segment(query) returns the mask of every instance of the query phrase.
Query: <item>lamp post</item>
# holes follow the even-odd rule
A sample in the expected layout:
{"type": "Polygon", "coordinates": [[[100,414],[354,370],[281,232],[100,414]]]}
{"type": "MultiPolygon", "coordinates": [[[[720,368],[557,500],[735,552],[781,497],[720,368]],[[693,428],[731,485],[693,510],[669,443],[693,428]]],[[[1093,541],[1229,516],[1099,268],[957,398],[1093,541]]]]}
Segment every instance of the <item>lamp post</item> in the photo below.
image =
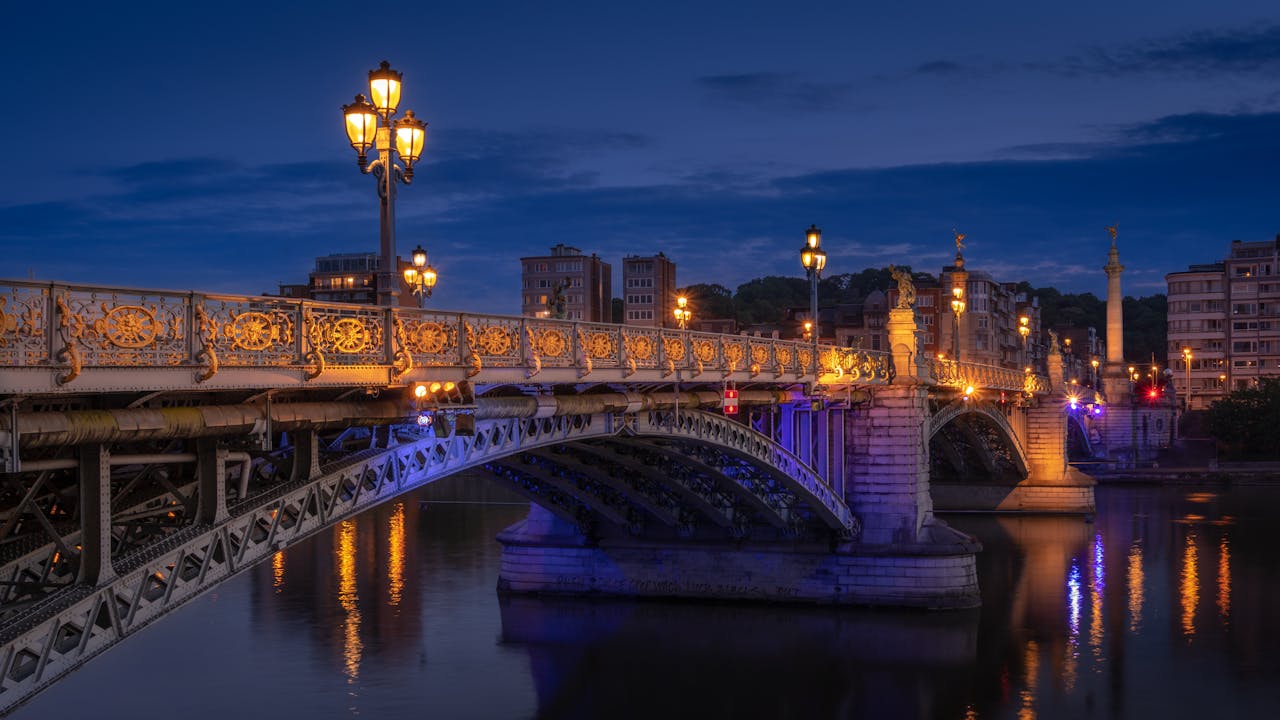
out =
{"type": "Polygon", "coordinates": [[[952,293],[951,308],[954,314],[955,322],[955,330],[953,334],[953,353],[954,359],[958,362],[961,358],[961,318],[965,310],[966,304],[964,298],[964,289],[962,285],[958,284],[952,287],[952,293]]]}
{"type": "Polygon", "coordinates": [[[1186,392],[1184,413],[1190,411],[1191,407],[1191,362],[1193,358],[1191,347],[1182,347],[1182,354],[1184,362],[1186,377],[1186,392]]]}
{"type": "Polygon", "coordinates": [[[1093,376],[1092,385],[1096,389],[1099,383],[1098,370],[1100,363],[1099,359],[1096,356],[1091,359],[1092,375],[1093,376]]]}
{"type": "Polygon", "coordinates": [[[1029,365],[1028,346],[1027,348],[1028,339],[1030,332],[1029,317],[1023,313],[1018,320],[1018,332],[1021,338],[1024,365],[1029,365]]]}
{"type": "Polygon", "coordinates": [[[818,280],[826,262],[826,252],[820,247],[821,237],[821,230],[812,223],[806,232],[806,241],[800,252],[801,262],[810,281],[811,290],[810,305],[811,327],[809,331],[812,339],[814,371],[816,378],[818,365],[818,340],[820,333],[818,319],[818,280]]]}
{"type": "Polygon", "coordinates": [[[683,330],[687,329],[687,325],[690,320],[693,312],[687,307],[688,303],[688,298],[682,295],[677,297],[676,301],[677,307],[672,311],[677,322],[679,329],[683,330]]]}
{"type": "Polygon", "coordinates": [[[398,283],[396,272],[395,220],[394,207],[397,181],[409,185],[413,177],[413,165],[420,159],[425,139],[426,123],[416,118],[412,110],[406,110],[403,118],[393,121],[400,101],[402,74],[392,69],[387,61],[382,61],[378,69],[369,71],[369,88],[371,101],[362,94],[356,95],[353,103],[342,106],[348,139],[358,154],[358,165],[362,173],[375,175],[380,201],[380,257],[377,278],[378,301],[380,305],[393,305],[397,303],[398,283]],[[367,162],[367,151],[374,147],[380,156],[372,162],[367,162]],[[398,155],[403,167],[395,162],[398,155]]]}
{"type": "Polygon", "coordinates": [[[427,253],[419,244],[412,253],[412,265],[404,270],[404,278],[406,283],[411,289],[412,293],[418,297],[418,304],[420,308],[424,306],[426,299],[430,297],[438,278],[436,270],[427,261],[427,253]]]}

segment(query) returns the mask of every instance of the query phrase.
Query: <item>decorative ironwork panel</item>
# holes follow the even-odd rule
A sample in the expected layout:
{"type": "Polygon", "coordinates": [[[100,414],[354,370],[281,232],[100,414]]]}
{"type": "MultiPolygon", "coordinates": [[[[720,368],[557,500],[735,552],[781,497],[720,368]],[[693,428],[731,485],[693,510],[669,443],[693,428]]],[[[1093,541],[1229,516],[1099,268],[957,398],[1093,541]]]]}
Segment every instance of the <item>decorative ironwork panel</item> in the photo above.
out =
{"type": "Polygon", "coordinates": [[[55,302],[60,302],[60,312],[64,312],[69,340],[78,346],[84,366],[130,367],[139,366],[172,366],[190,362],[188,347],[188,295],[126,291],[122,290],[69,288],[55,290],[55,302]]]}
{"type": "Polygon", "coordinates": [[[27,286],[15,284],[0,288],[0,364],[15,366],[41,365],[49,362],[49,290],[47,286],[27,286]]]}
{"type": "Polygon", "coordinates": [[[577,363],[574,354],[574,336],[572,323],[562,321],[540,320],[526,320],[526,332],[531,355],[540,359],[542,367],[572,367],[577,363]]]}
{"type": "Polygon", "coordinates": [[[523,365],[521,335],[522,320],[517,318],[489,316],[463,315],[462,319],[470,352],[482,360],[484,367],[517,367],[523,365]]]}
{"type": "Polygon", "coordinates": [[[386,335],[384,327],[386,315],[382,309],[365,306],[319,305],[308,303],[304,306],[303,317],[305,336],[310,348],[323,354],[326,362],[330,364],[361,365],[387,364],[387,354],[385,349],[386,335]]]}
{"type": "Polygon", "coordinates": [[[231,296],[207,296],[202,299],[198,298],[194,320],[200,326],[195,329],[216,349],[220,364],[234,366],[285,366],[299,363],[298,351],[299,303],[285,300],[268,298],[247,298],[231,296]]]}
{"type": "Polygon", "coordinates": [[[402,324],[404,349],[412,354],[414,366],[435,367],[461,365],[463,361],[459,344],[459,317],[455,314],[436,313],[418,310],[395,309],[394,318],[402,324]]]}
{"type": "Polygon", "coordinates": [[[586,323],[579,323],[577,327],[580,342],[583,355],[593,367],[618,367],[622,364],[621,359],[622,342],[620,341],[622,332],[620,326],[608,324],[586,323]]]}
{"type": "Polygon", "coordinates": [[[661,331],[656,328],[624,328],[622,332],[626,357],[639,368],[656,368],[660,366],[661,345],[663,340],[661,331]]]}

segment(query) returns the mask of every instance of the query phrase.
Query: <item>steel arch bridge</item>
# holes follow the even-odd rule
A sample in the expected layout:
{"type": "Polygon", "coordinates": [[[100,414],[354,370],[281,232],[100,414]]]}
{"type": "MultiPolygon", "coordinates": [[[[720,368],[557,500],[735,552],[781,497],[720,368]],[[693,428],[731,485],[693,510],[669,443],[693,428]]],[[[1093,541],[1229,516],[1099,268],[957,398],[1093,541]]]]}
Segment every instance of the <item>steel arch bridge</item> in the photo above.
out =
{"type": "MultiPolygon", "coordinates": [[[[647,524],[657,524],[687,537],[696,533],[736,536],[827,534],[851,538],[858,533],[858,522],[841,499],[789,451],[742,424],[698,410],[480,420],[473,435],[426,436],[389,448],[369,448],[322,467],[314,478],[300,477],[298,471],[281,472],[273,483],[228,507],[225,518],[183,526],[160,540],[110,559],[109,581],[94,587],[70,582],[25,603],[9,602],[0,651],[0,708],[10,708],[138,630],[271,554],[357,513],[437,479],[473,467],[488,466],[513,489],[593,534],[638,532],[647,524]]],[[[81,539],[70,534],[3,567],[11,599],[24,578],[72,577],[77,569],[62,548],[81,539]]],[[[130,517],[175,506],[168,495],[125,510],[130,517]]],[[[191,488],[174,487],[179,497],[191,488]]]]}

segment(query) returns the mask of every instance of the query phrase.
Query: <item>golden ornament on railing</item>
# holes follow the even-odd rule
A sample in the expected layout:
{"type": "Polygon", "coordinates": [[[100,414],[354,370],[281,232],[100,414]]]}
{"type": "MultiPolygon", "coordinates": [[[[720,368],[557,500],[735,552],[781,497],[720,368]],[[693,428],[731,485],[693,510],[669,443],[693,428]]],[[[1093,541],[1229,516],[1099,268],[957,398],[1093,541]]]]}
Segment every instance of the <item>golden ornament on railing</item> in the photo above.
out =
{"type": "Polygon", "coordinates": [[[630,338],[629,351],[629,355],[637,360],[648,361],[654,357],[655,347],[652,338],[646,335],[639,335],[630,338]]]}
{"type": "Polygon", "coordinates": [[[236,315],[231,322],[225,328],[224,333],[232,342],[232,346],[251,351],[258,351],[266,349],[279,339],[280,332],[273,322],[271,316],[261,312],[251,311],[236,315]]]}
{"type": "Polygon", "coordinates": [[[769,360],[769,350],[768,346],[760,344],[752,344],[750,350],[751,357],[753,364],[763,365],[769,360]]]}
{"type": "Polygon", "coordinates": [[[540,354],[549,357],[562,357],[567,354],[570,346],[570,341],[560,329],[546,329],[539,334],[535,350],[540,354]]]}
{"type": "Polygon", "coordinates": [[[488,325],[481,328],[475,337],[474,343],[485,355],[500,356],[511,354],[514,345],[510,330],[505,327],[497,325],[488,325]]]}
{"type": "Polygon", "coordinates": [[[711,340],[699,339],[692,342],[693,354],[695,358],[704,363],[709,363],[715,358],[715,346],[711,340]]]}
{"type": "Polygon", "coordinates": [[[441,353],[447,348],[452,346],[450,339],[450,334],[444,326],[435,322],[421,322],[412,325],[410,330],[406,334],[407,345],[416,353],[432,355],[441,353]]]}
{"type": "Polygon", "coordinates": [[[791,348],[787,347],[777,347],[775,350],[775,357],[778,364],[783,367],[790,365],[793,359],[793,352],[791,348]]]}
{"type": "Polygon", "coordinates": [[[586,333],[586,338],[584,348],[588,357],[600,359],[613,357],[616,353],[616,344],[611,333],[594,331],[586,333]]]}
{"type": "Polygon", "coordinates": [[[153,344],[161,328],[155,317],[154,307],[150,310],[141,306],[125,305],[108,308],[104,302],[102,308],[104,315],[93,322],[93,329],[112,345],[123,348],[136,349],[147,347],[153,344]]]}
{"type": "Polygon", "coordinates": [[[686,356],[686,352],[684,344],[680,338],[672,337],[663,338],[663,350],[669,362],[680,362],[684,360],[686,356]]]}

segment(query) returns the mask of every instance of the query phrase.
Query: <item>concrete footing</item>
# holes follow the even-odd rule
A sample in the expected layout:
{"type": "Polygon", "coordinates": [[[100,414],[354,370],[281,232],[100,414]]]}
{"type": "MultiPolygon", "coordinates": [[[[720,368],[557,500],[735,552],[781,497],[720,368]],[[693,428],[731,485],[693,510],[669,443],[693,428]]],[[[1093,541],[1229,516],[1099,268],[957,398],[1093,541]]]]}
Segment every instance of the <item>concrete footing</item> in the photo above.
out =
{"type": "Polygon", "coordinates": [[[1095,478],[1069,467],[1062,477],[1047,481],[1039,481],[1031,477],[1016,484],[984,483],[980,481],[956,483],[933,483],[930,488],[935,511],[1038,512],[1042,513],[1091,514],[1095,511],[1095,478]]]}
{"type": "Polygon", "coordinates": [[[935,608],[968,608],[980,605],[974,554],[982,549],[976,540],[934,520],[925,528],[924,541],[913,545],[871,546],[849,543],[835,547],[799,544],[789,545],[699,541],[679,542],[649,542],[634,538],[605,539],[588,546],[582,536],[563,527],[552,533],[536,513],[498,535],[503,551],[498,587],[502,592],[597,596],[656,597],[935,608]]]}

